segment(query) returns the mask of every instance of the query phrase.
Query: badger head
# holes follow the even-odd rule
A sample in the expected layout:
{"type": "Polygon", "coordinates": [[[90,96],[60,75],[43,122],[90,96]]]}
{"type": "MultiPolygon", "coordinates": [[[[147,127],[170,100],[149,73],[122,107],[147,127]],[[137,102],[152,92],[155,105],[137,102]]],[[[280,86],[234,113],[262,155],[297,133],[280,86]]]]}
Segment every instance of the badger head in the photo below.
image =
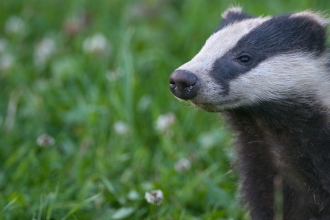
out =
{"type": "MultiPolygon", "coordinates": [[[[222,14],[223,21],[219,28],[209,37],[201,50],[194,58],[177,69],[171,75],[169,80],[171,92],[180,100],[188,100],[194,105],[207,111],[216,112],[239,107],[250,106],[263,101],[280,100],[288,98],[315,96],[322,96],[319,88],[326,82],[330,82],[330,77],[327,64],[328,60],[326,42],[326,29],[329,21],[318,13],[308,11],[287,15],[272,17],[254,17],[243,12],[241,8],[230,8],[222,14]]],[[[330,88],[329,83],[323,87],[330,88]]]]}

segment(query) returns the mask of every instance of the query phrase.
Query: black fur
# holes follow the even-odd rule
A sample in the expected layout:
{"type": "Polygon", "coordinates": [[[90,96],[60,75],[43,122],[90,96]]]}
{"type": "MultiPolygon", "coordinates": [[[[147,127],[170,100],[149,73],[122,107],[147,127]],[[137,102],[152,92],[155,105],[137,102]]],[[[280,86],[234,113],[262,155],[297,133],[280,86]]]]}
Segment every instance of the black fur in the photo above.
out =
{"type": "Polygon", "coordinates": [[[226,112],[227,117],[238,133],[238,160],[242,181],[242,190],[243,198],[248,206],[253,220],[274,220],[274,180],[278,175],[283,181],[283,194],[284,220],[323,220],[330,219],[330,128],[325,115],[322,111],[322,107],[303,100],[307,99],[296,97],[294,99],[277,102],[266,102],[246,108],[240,108],[226,112]]]}
{"type": "MultiPolygon", "coordinates": [[[[323,53],[326,48],[326,29],[316,22],[307,18],[301,17],[279,16],[280,17],[275,17],[265,22],[245,36],[238,42],[236,46],[229,51],[223,56],[217,59],[212,68],[211,75],[218,83],[222,85],[224,91],[223,94],[225,95],[229,93],[229,81],[244,73],[248,72],[257,66],[262,62],[269,58],[280,54],[302,52],[306,52],[311,53],[317,56],[323,53]],[[243,53],[248,53],[252,59],[249,65],[242,65],[235,60],[243,53]]],[[[226,24],[229,21],[225,21],[226,24]]]]}

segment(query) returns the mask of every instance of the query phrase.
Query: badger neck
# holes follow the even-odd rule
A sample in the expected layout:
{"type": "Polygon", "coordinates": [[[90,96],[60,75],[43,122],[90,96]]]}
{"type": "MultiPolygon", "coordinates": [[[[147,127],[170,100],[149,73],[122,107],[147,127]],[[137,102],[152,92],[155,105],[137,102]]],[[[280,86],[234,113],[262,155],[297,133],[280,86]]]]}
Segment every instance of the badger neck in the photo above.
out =
{"type": "Polygon", "coordinates": [[[240,107],[226,112],[226,113],[234,123],[235,127],[243,125],[248,125],[255,126],[261,129],[265,129],[271,131],[285,131],[289,132],[293,135],[298,132],[299,133],[304,132],[304,130],[316,129],[316,130],[324,128],[328,129],[327,117],[327,110],[316,102],[300,98],[296,98],[292,99],[288,99],[277,101],[263,101],[252,106],[244,107],[240,107]]]}
{"type": "MultiPolygon", "coordinates": [[[[307,101],[303,101],[297,98],[278,101],[274,101],[260,102],[259,104],[245,108],[241,107],[227,112],[229,119],[233,126],[238,132],[239,140],[242,143],[250,143],[240,146],[239,144],[238,154],[246,154],[246,147],[253,151],[253,143],[262,143],[264,149],[264,153],[269,155],[274,165],[279,172],[289,172],[281,170],[284,164],[278,165],[279,161],[286,161],[285,164],[297,163],[298,164],[304,163],[308,164],[312,163],[311,158],[316,157],[320,159],[327,155],[329,144],[330,146],[330,129],[327,112],[325,108],[315,102],[307,101]]],[[[292,173],[287,174],[292,176],[292,173]]]]}

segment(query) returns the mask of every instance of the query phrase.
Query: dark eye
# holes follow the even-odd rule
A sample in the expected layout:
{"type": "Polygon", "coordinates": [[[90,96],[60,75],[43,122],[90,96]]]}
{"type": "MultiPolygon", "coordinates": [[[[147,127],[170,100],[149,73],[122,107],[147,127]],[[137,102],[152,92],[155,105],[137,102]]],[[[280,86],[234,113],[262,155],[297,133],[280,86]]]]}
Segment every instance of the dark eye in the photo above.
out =
{"type": "Polygon", "coordinates": [[[248,54],[243,54],[236,58],[237,61],[242,64],[245,65],[249,64],[252,60],[251,56],[248,54]]]}

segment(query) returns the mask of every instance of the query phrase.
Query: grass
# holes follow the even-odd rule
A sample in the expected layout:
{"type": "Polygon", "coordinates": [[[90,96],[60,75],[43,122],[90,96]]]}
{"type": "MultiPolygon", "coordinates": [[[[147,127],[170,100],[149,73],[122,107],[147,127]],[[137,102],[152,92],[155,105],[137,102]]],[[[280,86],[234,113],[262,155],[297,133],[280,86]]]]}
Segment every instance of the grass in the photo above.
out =
{"type": "Polygon", "coordinates": [[[0,219],[179,219],[248,219],[239,202],[237,178],[232,165],[235,155],[232,149],[232,135],[225,127],[219,115],[199,111],[174,99],[168,88],[168,78],[171,72],[198,52],[205,40],[219,24],[220,13],[231,5],[242,5],[247,12],[260,15],[290,12],[310,8],[323,11],[329,7],[330,3],[310,0],[296,1],[256,1],[252,3],[204,0],[190,1],[158,0],[128,1],[116,0],[72,1],[56,0],[17,0],[13,1],[0,1],[0,88],[0,219]],[[165,196],[160,206],[149,205],[144,198],[145,193],[160,188],[165,196]],[[178,170],[178,161],[189,161],[190,165],[178,170]],[[160,124],[163,118],[166,124],[160,124]]]}

